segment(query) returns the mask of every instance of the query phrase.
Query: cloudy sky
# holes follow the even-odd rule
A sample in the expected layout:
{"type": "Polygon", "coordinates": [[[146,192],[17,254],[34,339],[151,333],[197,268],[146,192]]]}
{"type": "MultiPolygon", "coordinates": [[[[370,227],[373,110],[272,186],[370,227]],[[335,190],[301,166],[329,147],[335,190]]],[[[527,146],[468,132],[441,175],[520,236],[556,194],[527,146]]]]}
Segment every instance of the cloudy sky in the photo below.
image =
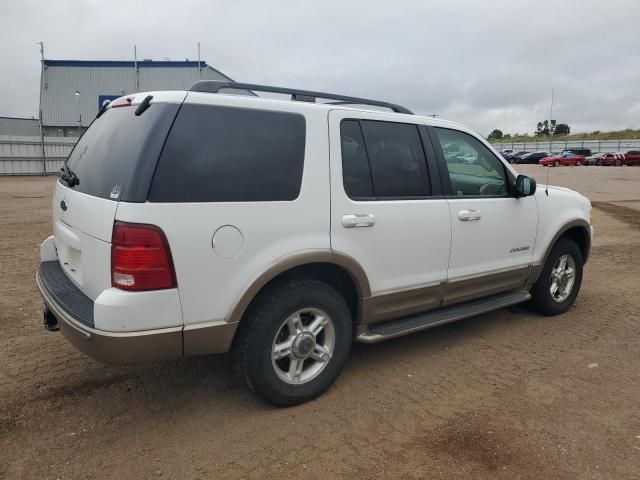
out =
{"type": "Polygon", "coordinates": [[[549,117],[551,88],[555,89],[554,118],[571,126],[573,131],[606,130],[640,126],[640,0],[398,0],[390,2],[335,0],[308,1],[182,0],[178,1],[92,0],[62,1],[3,0],[0,21],[0,116],[29,116],[37,114],[40,68],[37,41],[44,40],[47,59],[133,59],[133,45],[137,44],[139,58],[182,60],[197,58],[196,42],[201,41],[203,59],[235,80],[328,91],[393,101],[421,113],[432,113],[467,124],[485,135],[495,127],[507,132],[532,133],[538,121],[549,117]]]}

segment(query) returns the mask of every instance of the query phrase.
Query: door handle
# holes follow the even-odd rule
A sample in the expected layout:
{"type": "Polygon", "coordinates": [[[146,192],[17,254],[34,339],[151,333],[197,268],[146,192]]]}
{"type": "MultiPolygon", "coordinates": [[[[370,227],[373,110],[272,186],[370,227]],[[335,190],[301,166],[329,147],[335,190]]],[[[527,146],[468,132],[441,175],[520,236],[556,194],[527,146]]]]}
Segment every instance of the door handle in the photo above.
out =
{"type": "Polygon", "coordinates": [[[481,212],[478,210],[473,210],[469,209],[471,210],[462,210],[458,212],[458,219],[461,221],[477,221],[481,219],[481,212]]]}
{"type": "Polygon", "coordinates": [[[372,214],[349,214],[343,216],[341,222],[344,228],[369,227],[373,226],[375,223],[375,216],[372,214]]]}

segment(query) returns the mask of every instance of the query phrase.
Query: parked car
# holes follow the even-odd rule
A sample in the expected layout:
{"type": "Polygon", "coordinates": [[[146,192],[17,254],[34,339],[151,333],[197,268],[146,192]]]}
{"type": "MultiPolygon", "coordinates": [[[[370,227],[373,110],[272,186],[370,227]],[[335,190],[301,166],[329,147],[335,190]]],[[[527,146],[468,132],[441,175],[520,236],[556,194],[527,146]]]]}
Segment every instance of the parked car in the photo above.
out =
{"type": "Polygon", "coordinates": [[[539,152],[531,152],[515,158],[515,163],[520,164],[538,164],[539,160],[540,160],[550,155],[549,152],[537,151],[539,152]]]}
{"type": "Polygon", "coordinates": [[[585,157],[578,155],[576,155],[569,151],[565,151],[560,155],[549,156],[539,160],[539,164],[545,166],[580,166],[585,163],[585,157]]]}
{"type": "Polygon", "coordinates": [[[587,157],[592,155],[592,151],[590,149],[580,148],[574,148],[570,149],[566,149],[563,153],[566,152],[570,152],[576,155],[584,157],[587,157]]]}
{"type": "Polygon", "coordinates": [[[640,150],[632,150],[626,152],[623,157],[624,163],[624,164],[629,166],[640,165],[640,150]]]}
{"type": "Polygon", "coordinates": [[[601,158],[601,165],[606,166],[623,166],[625,163],[624,157],[624,153],[620,152],[615,153],[611,153],[607,154],[601,158]]]}
{"type": "Polygon", "coordinates": [[[514,150],[512,149],[504,149],[499,152],[504,158],[506,155],[510,155],[514,153],[514,150]]]}
{"type": "Polygon", "coordinates": [[[605,155],[607,154],[604,153],[598,153],[585,157],[585,165],[591,166],[596,165],[601,165],[601,158],[605,155]]]}
{"type": "Polygon", "coordinates": [[[122,97],[105,107],[76,145],[64,165],[53,192],[53,234],[41,244],[37,284],[45,303],[44,324],[49,331],[59,329],[76,348],[105,363],[128,363],[180,356],[232,352],[232,359],[249,388],[266,401],[279,406],[298,404],[321,394],[335,382],[349,356],[352,341],[373,343],[527,301],[545,316],[566,313],[578,294],[592,239],[589,199],[566,188],[537,189],[535,180],[517,173],[483,138],[461,124],[415,115],[398,105],[331,94],[227,82],[198,81],[187,91],[138,93],[122,97]],[[224,88],[287,93],[291,100],[222,94],[224,88]],[[475,152],[472,163],[458,162],[455,151],[475,152]],[[327,98],[343,104],[310,103],[317,98],[327,98]],[[366,105],[391,108],[392,113],[376,111],[366,105]],[[365,105],[351,109],[345,103],[365,105]]]}
{"type": "Polygon", "coordinates": [[[526,151],[519,151],[515,153],[513,153],[511,154],[505,157],[505,158],[508,162],[513,164],[514,163],[516,162],[516,158],[520,158],[519,157],[528,153],[530,152],[526,151]]]}

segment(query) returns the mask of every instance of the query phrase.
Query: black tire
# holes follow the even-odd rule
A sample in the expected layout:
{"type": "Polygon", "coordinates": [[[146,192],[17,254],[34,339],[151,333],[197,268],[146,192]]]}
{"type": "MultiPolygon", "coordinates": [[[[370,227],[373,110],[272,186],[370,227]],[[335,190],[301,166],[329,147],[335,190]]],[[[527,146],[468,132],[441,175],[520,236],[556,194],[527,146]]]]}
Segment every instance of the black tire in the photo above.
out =
{"type": "Polygon", "coordinates": [[[554,163],[554,165],[555,167],[559,167],[560,165],[560,161],[556,160],[554,163]]]}
{"type": "Polygon", "coordinates": [[[567,311],[574,302],[579,292],[581,284],[583,272],[583,257],[580,249],[576,243],[568,238],[561,238],[554,246],[551,251],[545,264],[538,280],[531,289],[532,298],[529,303],[536,311],[548,316],[561,314],[567,311]],[[575,264],[575,280],[569,296],[562,302],[555,301],[550,291],[552,284],[551,274],[554,267],[558,261],[564,255],[568,255],[572,257],[575,264]]]}
{"type": "Polygon", "coordinates": [[[616,159],[615,162],[615,166],[622,166],[622,161],[620,159],[616,159]]]}
{"type": "Polygon", "coordinates": [[[258,397],[273,405],[282,407],[296,405],[312,399],[324,393],[335,381],[341,372],[350,352],[353,335],[353,327],[351,313],[343,297],[330,285],[314,279],[298,279],[278,282],[266,288],[250,306],[242,321],[234,346],[234,358],[236,370],[247,385],[258,397]],[[308,308],[317,308],[328,314],[332,321],[335,334],[335,342],[331,358],[318,375],[305,383],[297,384],[288,383],[279,377],[272,362],[272,353],[273,343],[284,321],[296,311],[308,308]]]}
{"type": "Polygon", "coordinates": [[[576,162],[576,166],[580,166],[582,165],[582,161],[581,160],[577,160],[576,162]]]}

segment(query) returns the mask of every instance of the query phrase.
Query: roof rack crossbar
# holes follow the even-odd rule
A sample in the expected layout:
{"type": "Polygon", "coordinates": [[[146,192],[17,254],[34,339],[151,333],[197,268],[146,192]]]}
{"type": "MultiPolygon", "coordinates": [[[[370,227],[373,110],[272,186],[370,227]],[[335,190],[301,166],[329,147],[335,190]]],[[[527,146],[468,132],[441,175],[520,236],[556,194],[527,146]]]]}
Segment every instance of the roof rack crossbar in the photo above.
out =
{"type": "Polygon", "coordinates": [[[387,102],[328,93],[262,85],[233,82],[218,81],[210,80],[201,80],[192,84],[189,90],[194,92],[217,93],[224,89],[244,90],[277,93],[291,95],[292,100],[297,101],[314,102],[318,98],[337,100],[334,104],[342,104],[365,105],[376,106],[384,108],[388,108],[397,113],[410,114],[414,113],[402,106],[387,102]]]}

